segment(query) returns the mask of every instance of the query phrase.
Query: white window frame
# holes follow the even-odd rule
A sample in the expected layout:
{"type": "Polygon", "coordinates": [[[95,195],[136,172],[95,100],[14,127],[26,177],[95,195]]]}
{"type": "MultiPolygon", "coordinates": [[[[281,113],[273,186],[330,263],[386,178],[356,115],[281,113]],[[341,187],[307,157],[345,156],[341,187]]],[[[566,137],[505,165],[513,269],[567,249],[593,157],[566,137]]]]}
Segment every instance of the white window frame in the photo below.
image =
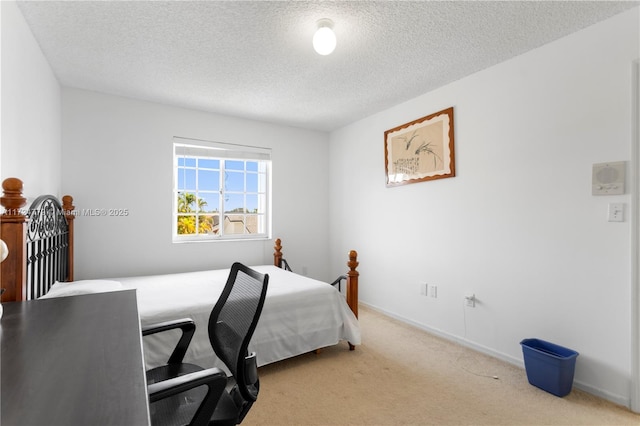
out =
{"type": "Polygon", "coordinates": [[[263,239],[271,239],[271,150],[266,148],[174,137],[173,142],[173,179],[172,202],[172,239],[173,243],[212,241],[229,241],[263,239]],[[200,233],[198,223],[203,213],[198,211],[197,205],[192,215],[196,217],[195,234],[178,234],[178,218],[185,215],[179,212],[178,201],[179,195],[184,192],[194,193],[196,201],[206,194],[212,195],[219,191],[218,212],[219,218],[218,222],[217,233],[200,233]],[[224,211],[225,196],[242,195],[244,199],[243,203],[245,211],[237,214],[243,216],[242,226],[244,230],[248,230],[245,220],[248,216],[255,217],[257,221],[257,233],[233,233],[225,234],[225,224],[227,216],[237,216],[224,211]],[[229,161],[250,161],[259,163],[259,170],[255,172],[231,170],[231,173],[244,173],[244,191],[235,191],[225,188],[224,182],[228,176],[224,164],[229,161]],[[195,159],[218,160],[220,165],[218,169],[219,173],[219,189],[213,190],[200,190],[198,176],[201,172],[210,172],[215,169],[209,169],[200,166],[201,161],[197,161],[195,166],[184,167],[187,159],[195,159]],[[195,191],[179,189],[179,174],[181,170],[184,174],[187,170],[194,170],[195,176],[195,191]],[[247,195],[256,195],[258,200],[257,212],[253,214],[246,211],[247,195]],[[248,175],[255,175],[258,187],[258,191],[248,191],[246,181],[248,175]],[[185,159],[181,167],[179,159],[185,159]]]}

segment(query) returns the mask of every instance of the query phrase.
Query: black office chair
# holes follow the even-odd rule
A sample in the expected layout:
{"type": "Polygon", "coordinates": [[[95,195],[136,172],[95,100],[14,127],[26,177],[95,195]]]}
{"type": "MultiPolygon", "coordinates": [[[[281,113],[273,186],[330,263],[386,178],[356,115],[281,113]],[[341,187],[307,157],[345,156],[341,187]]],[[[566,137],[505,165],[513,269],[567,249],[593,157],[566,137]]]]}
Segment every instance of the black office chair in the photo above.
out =
{"type": "Polygon", "coordinates": [[[182,335],[167,364],[147,371],[147,377],[152,425],[235,425],[241,423],[258,396],[259,382],[255,353],[248,354],[248,346],[263,308],[269,278],[268,274],[261,274],[239,263],[234,263],[221,296],[214,306],[209,319],[209,338],[216,355],[227,367],[231,374],[230,378],[219,368],[204,369],[196,365],[182,362],[195,330],[195,323],[189,319],[175,320],[143,328],[143,336],[178,328],[182,330],[182,335]]]}

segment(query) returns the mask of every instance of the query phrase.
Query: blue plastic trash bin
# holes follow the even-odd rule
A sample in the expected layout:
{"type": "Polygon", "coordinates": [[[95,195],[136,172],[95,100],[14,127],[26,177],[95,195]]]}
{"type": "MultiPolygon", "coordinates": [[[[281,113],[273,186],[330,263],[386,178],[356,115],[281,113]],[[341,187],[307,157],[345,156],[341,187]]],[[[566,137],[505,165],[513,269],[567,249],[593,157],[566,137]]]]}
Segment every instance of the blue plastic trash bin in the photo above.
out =
{"type": "Polygon", "coordinates": [[[528,338],[520,342],[523,352],[525,368],[528,380],[530,384],[557,396],[563,397],[570,393],[572,387],[574,375],[576,358],[580,354],[573,350],[542,340],[534,338],[528,338]]]}

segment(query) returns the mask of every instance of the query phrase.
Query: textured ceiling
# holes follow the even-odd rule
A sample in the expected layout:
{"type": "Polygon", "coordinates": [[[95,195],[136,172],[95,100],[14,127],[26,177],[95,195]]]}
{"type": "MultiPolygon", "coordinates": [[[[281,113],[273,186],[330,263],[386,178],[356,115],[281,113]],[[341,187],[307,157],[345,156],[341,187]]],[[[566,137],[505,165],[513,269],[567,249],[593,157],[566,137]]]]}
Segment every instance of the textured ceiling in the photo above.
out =
{"type": "Polygon", "coordinates": [[[638,2],[534,1],[463,2],[459,1],[310,2],[304,1],[171,1],[97,1],[19,1],[18,5],[62,85],[303,128],[330,131],[547,43],[638,5],[638,2]],[[333,19],[338,45],[333,54],[322,57],[313,51],[311,40],[319,18],[333,19]]]}

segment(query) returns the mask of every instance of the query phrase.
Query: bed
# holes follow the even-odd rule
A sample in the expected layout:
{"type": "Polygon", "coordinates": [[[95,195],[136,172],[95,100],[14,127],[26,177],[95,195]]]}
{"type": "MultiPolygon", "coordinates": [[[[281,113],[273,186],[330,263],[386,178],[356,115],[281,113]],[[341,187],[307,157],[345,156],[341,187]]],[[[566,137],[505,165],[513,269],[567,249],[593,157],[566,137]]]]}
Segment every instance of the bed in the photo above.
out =
{"type": "MultiPolygon", "coordinates": [[[[165,320],[190,317],[196,322],[196,334],[185,359],[204,367],[217,365],[209,344],[206,325],[211,310],[226,281],[229,271],[225,269],[138,277],[124,277],[95,280],[73,281],[73,252],[74,222],[77,213],[71,196],[63,196],[62,202],[51,196],[38,197],[27,209],[21,180],[9,177],[2,182],[3,195],[0,201],[5,211],[0,217],[1,235],[9,250],[9,255],[0,265],[1,288],[5,289],[2,302],[80,295],[97,292],[136,289],[140,317],[142,326],[165,320]],[[190,290],[178,292],[172,291],[177,286],[190,290]]],[[[260,272],[270,274],[269,288],[262,315],[249,348],[257,352],[260,366],[337,344],[343,340],[352,351],[360,342],[360,331],[357,316],[358,261],[356,251],[349,252],[348,272],[341,278],[347,282],[344,295],[336,286],[293,273],[283,256],[281,240],[276,238],[272,265],[249,265],[260,272]]],[[[145,360],[148,368],[164,363],[178,337],[177,332],[144,337],[145,360]]]]}

